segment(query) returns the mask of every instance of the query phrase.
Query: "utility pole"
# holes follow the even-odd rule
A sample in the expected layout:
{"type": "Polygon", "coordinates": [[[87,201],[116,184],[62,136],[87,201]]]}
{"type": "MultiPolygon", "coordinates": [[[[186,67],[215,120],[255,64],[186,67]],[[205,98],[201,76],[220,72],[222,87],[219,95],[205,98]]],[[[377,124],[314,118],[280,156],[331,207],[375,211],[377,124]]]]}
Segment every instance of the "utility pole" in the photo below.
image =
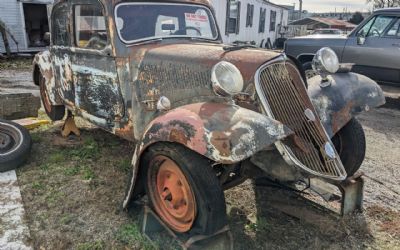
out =
{"type": "Polygon", "coordinates": [[[303,0],[299,0],[299,6],[300,4],[299,9],[299,20],[303,19],[302,18],[303,4],[303,0]]]}

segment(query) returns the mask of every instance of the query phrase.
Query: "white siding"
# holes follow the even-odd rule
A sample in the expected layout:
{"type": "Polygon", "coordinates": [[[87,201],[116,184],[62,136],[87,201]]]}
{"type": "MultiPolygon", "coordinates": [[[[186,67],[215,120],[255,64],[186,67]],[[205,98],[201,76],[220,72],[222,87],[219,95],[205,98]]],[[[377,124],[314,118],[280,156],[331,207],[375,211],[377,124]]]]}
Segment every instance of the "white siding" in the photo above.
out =
{"type": "MultiPolygon", "coordinates": [[[[22,3],[15,0],[0,0],[0,19],[6,24],[8,28],[19,43],[19,49],[22,50],[26,49],[27,46],[25,38],[25,24],[23,21],[22,3]]],[[[16,45],[12,39],[8,36],[9,43],[12,51],[14,52],[17,51],[16,45]]],[[[5,52],[4,44],[3,43],[3,39],[0,34],[0,52],[3,53],[5,52]]]]}
{"type": "Polygon", "coordinates": [[[279,25],[286,27],[288,24],[289,11],[286,9],[272,4],[262,0],[241,0],[240,23],[239,34],[230,34],[227,36],[225,32],[226,24],[227,0],[210,0],[216,12],[217,20],[223,39],[224,43],[232,43],[235,41],[255,41],[258,46],[261,44],[262,40],[267,41],[269,37],[272,43],[274,43],[275,39],[279,37],[279,25]],[[253,27],[246,27],[247,8],[247,4],[253,4],[254,6],[253,27]],[[260,8],[266,9],[265,33],[259,33],[260,8]],[[276,24],[277,22],[276,30],[270,32],[270,19],[271,11],[277,11],[277,17],[276,24]]]}

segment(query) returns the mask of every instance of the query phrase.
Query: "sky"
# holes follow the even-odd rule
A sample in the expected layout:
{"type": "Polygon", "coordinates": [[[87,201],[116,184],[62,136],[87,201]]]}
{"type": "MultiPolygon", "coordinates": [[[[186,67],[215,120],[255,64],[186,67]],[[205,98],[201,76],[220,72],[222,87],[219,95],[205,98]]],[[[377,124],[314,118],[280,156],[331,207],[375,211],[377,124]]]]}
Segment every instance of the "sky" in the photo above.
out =
{"type": "MultiPolygon", "coordinates": [[[[343,9],[347,7],[348,11],[354,12],[357,11],[368,11],[372,9],[371,6],[366,3],[366,0],[328,0],[303,0],[303,9],[312,12],[334,12],[336,7],[337,12],[343,12],[343,9]]],[[[296,9],[300,8],[299,7],[299,0],[274,0],[270,2],[273,2],[277,4],[293,5],[293,3],[296,3],[296,9]]]]}

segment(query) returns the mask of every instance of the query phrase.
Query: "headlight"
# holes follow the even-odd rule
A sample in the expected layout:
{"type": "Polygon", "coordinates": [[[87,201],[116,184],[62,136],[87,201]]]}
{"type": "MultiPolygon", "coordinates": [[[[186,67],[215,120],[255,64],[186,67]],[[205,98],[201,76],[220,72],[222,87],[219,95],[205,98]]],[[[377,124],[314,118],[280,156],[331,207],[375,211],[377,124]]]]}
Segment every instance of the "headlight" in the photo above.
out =
{"type": "Polygon", "coordinates": [[[237,67],[231,63],[225,61],[221,61],[214,66],[212,70],[212,74],[211,79],[213,88],[216,94],[223,96],[232,96],[241,93],[243,89],[244,83],[243,77],[241,73],[237,67]]]}
{"type": "Polygon", "coordinates": [[[340,67],[339,60],[335,52],[331,49],[327,47],[326,47],[319,50],[314,57],[312,65],[313,65],[313,69],[324,78],[325,78],[330,74],[334,74],[338,71],[340,67]]]}

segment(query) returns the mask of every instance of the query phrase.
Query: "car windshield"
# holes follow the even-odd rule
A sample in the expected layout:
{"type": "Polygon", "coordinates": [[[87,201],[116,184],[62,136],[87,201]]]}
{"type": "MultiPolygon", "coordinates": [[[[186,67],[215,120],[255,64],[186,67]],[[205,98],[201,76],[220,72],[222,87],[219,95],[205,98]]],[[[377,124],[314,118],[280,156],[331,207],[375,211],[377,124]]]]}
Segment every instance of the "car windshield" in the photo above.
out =
{"type": "Polygon", "coordinates": [[[213,16],[208,8],[198,5],[151,3],[122,3],[117,6],[115,10],[116,26],[121,40],[126,43],[131,43],[162,38],[194,38],[216,40],[218,36],[216,25],[213,16]]]}

